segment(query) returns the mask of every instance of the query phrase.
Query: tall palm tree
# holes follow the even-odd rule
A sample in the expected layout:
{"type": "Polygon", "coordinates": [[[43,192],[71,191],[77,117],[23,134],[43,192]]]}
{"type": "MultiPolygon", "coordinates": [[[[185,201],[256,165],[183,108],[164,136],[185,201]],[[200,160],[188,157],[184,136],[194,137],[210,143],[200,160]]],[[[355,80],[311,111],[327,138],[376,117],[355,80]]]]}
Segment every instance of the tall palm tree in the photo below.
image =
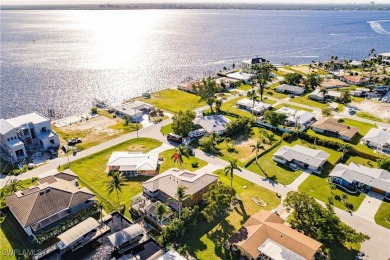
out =
{"type": "Polygon", "coordinates": [[[99,201],[97,205],[97,209],[99,210],[99,217],[102,221],[103,211],[104,205],[102,201],[99,201]]]}
{"type": "Polygon", "coordinates": [[[116,191],[117,199],[117,204],[119,208],[120,203],[119,196],[119,192],[121,192],[121,187],[124,186],[125,179],[121,173],[117,171],[113,171],[108,174],[111,178],[111,180],[107,181],[106,180],[106,185],[108,193],[109,194],[111,194],[114,190],[116,191]]]}
{"type": "Polygon", "coordinates": [[[256,91],[254,90],[250,90],[252,91],[248,91],[247,95],[250,100],[252,100],[253,104],[252,109],[252,115],[254,115],[254,112],[255,102],[258,101],[258,100],[259,96],[258,98],[256,91]]]}
{"type": "Polygon", "coordinates": [[[235,160],[229,160],[229,165],[224,168],[225,176],[229,175],[231,182],[231,186],[233,189],[233,185],[232,183],[234,174],[234,170],[238,170],[238,171],[242,172],[241,168],[237,166],[237,159],[233,159],[235,160]]]}
{"type": "Polygon", "coordinates": [[[23,188],[21,181],[17,179],[13,179],[13,181],[12,179],[8,185],[7,184],[7,189],[10,194],[12,194],[16,192],[21,188],[23,188]]]}
{"type": "Polygon", "coordinates": [[[179,145],[176,149],[175,153],[173,154],[171,158],[173,159],[177,166],[178,162],[180,164],[180,168],[182,168],[182,165],[184,161],[183,158],[183,156],[188,158],[189,156],[188,152],[185,146],[179,145]]]}
{"type": "Polygon", "coordinates": [[[261,140],[257,140],[256,144],[253,144],[249,146],[252,147],[252,152],[255,151],[256,153],[255,161],[258,166],[259,166],[258,161],[258,154],[259,150],[264,148],[263,143],[261,140]]]}
{"type": "Polygon", "coordinates": [[[163,203],[162,202],[158,202],[156,209],[158,219],[160,223],[160,227],[162,228],[162,222],[164,217],[168,211],[168,210],[167,206],[163,203]]]}
{"type": "Polygon", "coordinates": [[[342,144],[340,145],[338,150],[342,152],[341,160],[343,160],[345,155],[353,148],[350,145],[346,144],[342,144]]]}
{"type": "Polygon", "coordinates": [[[178,203],[179,209],[179,220],[181,217],[181,209],[183,204],[187,199],[191,197],[189,194],[186,194],[186,190],[189,189],[185,186],[179,185],[177,189],[177,191],[175,195],[175,199],[178,203]]]}

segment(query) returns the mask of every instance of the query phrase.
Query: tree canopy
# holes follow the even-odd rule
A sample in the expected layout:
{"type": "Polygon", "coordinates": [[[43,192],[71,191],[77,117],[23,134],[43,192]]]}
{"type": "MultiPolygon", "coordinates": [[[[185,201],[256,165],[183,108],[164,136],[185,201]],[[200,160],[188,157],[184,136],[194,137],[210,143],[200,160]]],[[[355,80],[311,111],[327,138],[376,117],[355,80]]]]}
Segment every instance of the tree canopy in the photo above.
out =
{"type": "Polygon", "coordinates": [[[324,79],[320,77],[317,73],[310,73],[307,77],[305,81],[306,85],[310,87],[311,89],[315,89],[316,87],[320,86],[322,82],[324,79]]]}
{"type": "Polygon", "coordinates": [[[194,111],[186,110],[184,113],[181,109],[178,114],[173,116],[173,121],[171,126],[173,132],[182,136],[185,137],[187,136],[189,132],[195,129],[195,124],[194,126],[193,119],[194,121],[196,115],[194,111]]]}
{"type": "Polygon", "coordinates": [[[284,78],[284,83],[291,85],[298,85],[301,81],[303,77],[301,74],[295,72],[293,73],[288,73],[285,75],[284,76],[285,80],[284,78]]]}
{"type": "Polygon", "coordinates": [[[335,214],[333,207],[329,204],[325,207],[321,206],[315,199],[304,193],[294,192],[290,191],[287,195],[286,199],[283,201],[283,205],[287,207],[288,210],[294,210],[291,215],[291,219],[290,223],[294,229],[295,229],[314,239],[319,241],[326,245],[350,243],[360,243],[370,238],[368,236],[362,233],[358,232],[342,222],[339,217],[335,214]]]}
{"type": "Polygon", "coordinates": [[[286,115],[281,113],[277,113],[273,111],[265,111],[264,116],[266,122],[270,124],[274,127],[278,127],[279,125],[283,125],[287,117],[286,115]]]}
{"type": "Polygon", "coordinates": [[[390,158],[382,158],[377,160],[378,164],[378,166],[382,169],[386,169],[384,170],[390,171],[390,158]]]}
{"type": "Polygon", "coordinates": [[[203,215],[209,223],[217,217],[222,216],[226,214],[230,208],[232,200],[235,195],[235,190],[223,183],[219,182],[218,183],[211,185],[209,191],[203,195],[203,199],[204,199],[206,203],[206,207],[205,207],[202,212],[203,215]]]}
{"type": "Polygon", "coordinates": [[[217,86],[215,81],[211,78],[210,77],[206,79],[204,79],[196,86],[197,92],[197,93],[200,97],[200,101],[205,101],[210,107],[210,109],[213,113],[213,105],[215,101],[215,94],[219,92],[221,88],[217,86]]]}

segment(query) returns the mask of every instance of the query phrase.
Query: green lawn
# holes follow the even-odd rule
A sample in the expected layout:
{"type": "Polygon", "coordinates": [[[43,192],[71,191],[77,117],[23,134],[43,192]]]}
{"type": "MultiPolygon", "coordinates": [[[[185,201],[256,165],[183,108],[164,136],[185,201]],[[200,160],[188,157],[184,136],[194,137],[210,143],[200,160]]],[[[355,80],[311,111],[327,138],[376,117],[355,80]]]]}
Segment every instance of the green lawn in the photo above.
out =
{"type": "Polygon", "coordinates": [[[327,104],[318,102],[310,99],[306,94],[305,96],[301,97],[296,97],[292,99],[290,99],[290,101],[296,103],[305,105],[315,107],[320,108],[322,109],[327,107],[327,104]]]}
{"type": "Polygon", "coordinates": [[[375,221],[377,224],[387,228],[390,229],[390,202],[384,201],[383,201],[377,212],[375,216],[375,221]]]}
{"type": "Polygon", "coordinates": [[[139,100],[152,104],[159,108],[166,110],[173,113],[177,113],[181,110],[192,110],[199,107],[206,105],[206,102],[199,102],[199,96],[184,91],[172,89],[165,89],[152,94],[150,99],[139,98],[139,100]]]}
{"type": "Polygon", "coordinates": [[[175,149],[170,149],[160,153],[159,157],[164,157],[164,162],[161,164],[160,169],[160,173],[161,173],[171,168],[179,168],[186,169],[192,171],[194,171],[207,165],[208,164],[207,162],[197,158],[193,156],[189,156],[189,158],[183,156],[183,165],[177,164],[173,161],[172,157],[175,152],[175,149]],[[198,162],[198,166],[194,168],[192,165],[193,162],[198,162]]]}
{"type": "Polygon", "coordinates": [[[248,91],[246,90],[251,90],[252,88],[252,86],[248,84],[241,84],[237,89],[243,90],[248,91]]]}
{"type": "MultiPolygon", "coordinates": [[[[236,176],[233,178],[233,186],[242,200],[242,205],[233,210],[226,218],[220,218],[211,223],[202,223],[185,235],[182,240],[183,245],[182,250],[187,251],[197,259],[204,260],[231,259],[235,259],[230,253],[230,252],[224,249],[222,245],[235,231],[239,229],[249,216],[257,212],[262,209],[266,210],[270,210],[276,207],[280,204],[280,200],[275,195],[275,193],[236,176]],[[269,204],[264,207],[258,206],[251,198],[257,196],[269,204]],[[243,189],[245,185],[247,188],[243,189]]],[[[220,175],[219,180],[229,185],[230,185],[230,179],[220,170],[213,173],[220,175]]]]}
{"type": "Polygon", "coordinates": [[[169,133],[173,133],[172,128],[172,124],[167,124],[169,125],[163,126],[160,130],[160,132],[164,134],[164,135],[168,135],[169,133]]]}
{"type": "Polygon", "coordinates": [[[357,111],[356,116],[370,120],[371,120],[379,122],[384,122],[388,123],[390,122],[389,118],[388,120],[384,120],[371,114],[367,112],[358,112],[357,111]]]}
{"type": "Polygon", "coordinates": [[[287,104],[280,104],[276,106],[275,105],[274,109],[279,109],[283,107],[288,107],[292,109],[305,111],[312,112],[313,112],[313,110],[305,108],[298,106],[287,104]]]}
{"type": "Polygon", "coordinates": [[[362,157],[347,155],[344,158],[345,164],[349,164],[348,165],[352,162],[356,164],[360,164],[365,166],[367,167],[371,167],[378,168],[378,163],[375,161],[370,160],[362,158],[362,157]]]}
{"type": "MultiPolygon", "coordinates": [[[[140,138],[138,139],[132,139],[123,143],[99,152],[78,160],[71,163],[71,170],[75,172],[81,179],[87,183],[98,192],[109,200],[115,205],[117,205],[117,200],[115,192],[108,194],[106,187],[106,182],[111,178],[107,176],[106,165],[113,151],[130,151],[147,152],[160,146],[161,142],[157,140],[148,138],[140,138]]],[[[120,203],[125,203],[127,209],[131,199],[131,198],[142,191],[141,183],[150,177],[140,177],[133,177],[126,179],[125,185],[122,187],[122,191],[119,195],[120,203]]],[[[130,215],[126,209],[125,213],[128,217],[130,215]]]]}
{"type": "Polygon", "coordinates": [[[247,98],[246,96],[242,96],[237,98],[236,98],[226,102],[223,102],[222,107],[221,105],[221,110],[227,112],[233,113],[239,115],[237,116],[253,117],[254,117],[251,113],[245,110],[239,109],[236,107],[236,103],[240,100],[247,98]]]}

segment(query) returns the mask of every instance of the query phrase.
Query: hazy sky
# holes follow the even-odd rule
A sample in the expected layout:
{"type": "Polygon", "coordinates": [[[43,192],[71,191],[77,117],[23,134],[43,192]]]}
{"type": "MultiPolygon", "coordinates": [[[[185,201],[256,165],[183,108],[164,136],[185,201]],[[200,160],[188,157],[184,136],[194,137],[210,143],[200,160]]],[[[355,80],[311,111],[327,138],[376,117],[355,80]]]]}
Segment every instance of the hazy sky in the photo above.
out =
{"type": "MultiPolygon", "coordinates": [[[[332,3],[336,4],[353,3],[370,3],[370,0],[336,0],[332,1],[320,0],[296,0],[290,1],[282,0],[278,1],[262,0],[77,0],[16,0],[1,0],[0,3],[3,5],[12,5],[35,4],[87,4],[96,3],[100,4],[111,3],[160,3],[158,2],[165,3],[167,2],[172,3],[195,3],[221,2],[232,3],[315,3],[332,3]]],[[[390,0],[372,0],[376,3],[381,3],[390,4],[390,0]]]]}

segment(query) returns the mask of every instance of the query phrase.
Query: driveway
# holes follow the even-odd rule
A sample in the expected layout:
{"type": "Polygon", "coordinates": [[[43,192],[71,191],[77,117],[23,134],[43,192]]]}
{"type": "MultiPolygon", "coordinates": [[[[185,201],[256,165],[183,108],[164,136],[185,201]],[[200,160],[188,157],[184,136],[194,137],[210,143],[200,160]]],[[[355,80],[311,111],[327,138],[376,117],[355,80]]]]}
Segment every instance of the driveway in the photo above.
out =
{"type": "Polygon", "coordinates": [[[362,203],[358,209],[354,214],[375,223],[375,218],[374,220],[375,215],[381,204],[384,198],[384,196],[379,194],[375,192],[370,191],[366,196],[362,203]]]}
{"type": "Polygon", "coordinates": [[[311,172],[307,171],[303,171],[300,176],[299,176],[290,184],[286,186],[290,188],[293,190],[298,190],[298,188],[311,174],[311,172]]]}

